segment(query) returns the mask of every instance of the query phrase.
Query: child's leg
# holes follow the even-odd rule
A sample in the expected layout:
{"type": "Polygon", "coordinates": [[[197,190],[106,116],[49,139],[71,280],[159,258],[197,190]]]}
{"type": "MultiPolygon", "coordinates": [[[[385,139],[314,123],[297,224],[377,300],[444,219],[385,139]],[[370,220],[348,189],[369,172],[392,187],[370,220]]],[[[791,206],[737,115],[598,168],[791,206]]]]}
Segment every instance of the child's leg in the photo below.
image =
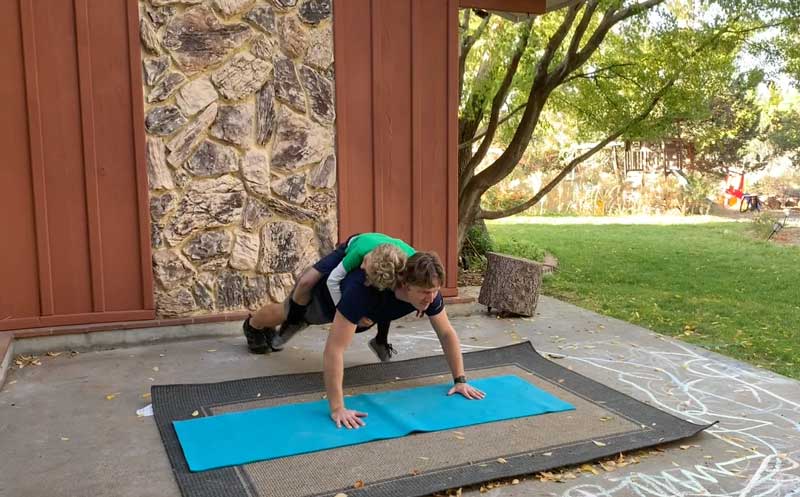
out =
{"type": "Polygon", "coordinates": [[[375,337],[369,341],[368,346],[374,352],[381,362],[390,361],[392,356],[398,352],[388,343],[388,336],[390,325],[389,321],[377,323],[378,332],[375,337]]]}
{"type": "Polygon", "coordinates": [[[378,322],[377,327],[376,342],[379,344],[384,345],[388,344],[388,335],[390,327],[390,321],[383,322],[378,322]]]}

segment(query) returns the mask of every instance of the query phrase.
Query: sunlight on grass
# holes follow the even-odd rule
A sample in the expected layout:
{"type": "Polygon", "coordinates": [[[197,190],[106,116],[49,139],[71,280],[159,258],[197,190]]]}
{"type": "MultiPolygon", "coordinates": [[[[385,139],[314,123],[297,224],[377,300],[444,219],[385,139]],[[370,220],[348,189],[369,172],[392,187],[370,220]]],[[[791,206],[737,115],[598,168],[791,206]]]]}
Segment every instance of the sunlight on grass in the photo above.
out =
{"type": "Polygon", "coordinates": [[[753,363],[794,378],[800,378],[800,247],[777,246],[748,237],[747,224],[728,223],[720,224],[660,226],[648,225],[489,225],[489,230],[496,242],[496,251],[525,257],[547,251],[559,259],[559,270],[555,276],[545,280],[544,293],[586,308],[691,342],[732,357],[753,363]]]}

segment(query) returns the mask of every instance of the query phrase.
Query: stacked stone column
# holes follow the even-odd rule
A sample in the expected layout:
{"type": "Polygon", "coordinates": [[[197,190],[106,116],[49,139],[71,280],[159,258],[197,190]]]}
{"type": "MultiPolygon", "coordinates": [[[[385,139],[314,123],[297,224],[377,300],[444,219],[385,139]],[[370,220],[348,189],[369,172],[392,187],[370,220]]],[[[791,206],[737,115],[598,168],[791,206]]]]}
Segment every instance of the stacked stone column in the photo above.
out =
{"type": "Polygon", "coordinates": [[[269,301],[282,301],[301,271],[334,246],[337,230],[335,189],[333,51],[331,0],[140,0],[140,33],[143,63],[143,82],[156,310],[161,318],[254,309],[269,301]]]}

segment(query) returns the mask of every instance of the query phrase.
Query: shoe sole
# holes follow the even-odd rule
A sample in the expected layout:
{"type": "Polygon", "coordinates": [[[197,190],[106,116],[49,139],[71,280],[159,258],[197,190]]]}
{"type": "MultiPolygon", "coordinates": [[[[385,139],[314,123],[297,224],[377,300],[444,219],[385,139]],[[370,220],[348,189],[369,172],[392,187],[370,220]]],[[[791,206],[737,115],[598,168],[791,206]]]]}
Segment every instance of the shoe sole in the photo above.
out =
{"type": "Polygon", "coordinates": [[[377,351],[372,345],[371,341],[369,344],[368,342],[368,346],[373,352],[379,360],[381,362],[389,362],[391,361],[391,357],[387,357],[386,359],[381,358],[380,354],[377,351]]]}
{"type": "Polygon", "coordinates": [[[273,328],[267,328],[265,332],[266,334],[267,347],[268,347],[270,351],[279,352],[283,350],[283,347],[281,346],[276,347],[273,343],[276,332],[273,328]]]}
{"type": "Polygon", "coordinates": [[[263,333],[256,330],[250,331],[247,328],[247,323],[243,327],[243,333],[246,339],[249,352],[255,354],[262,355],[272,351],[279,351],[283,348],[276,348],[272,346],[271,337],[274,336],[274,330],[267,328],[263,333]],[[253,342],[261,342],[263,339],[263,343],[258,343],[254,344],[253,342]]]}
{"type": "Polygon", "coordinates": [[[285,323],[281,326],[280,331],[276,330],[272,330],[271,334],[268,332],[268,341],[273,348],[275,347],[274,343],[277,335],[280,334],[278,341],[278,350],[282,350],[288,343],[291,340],[300,332],[309,327],[308,323],[285,323]]]}

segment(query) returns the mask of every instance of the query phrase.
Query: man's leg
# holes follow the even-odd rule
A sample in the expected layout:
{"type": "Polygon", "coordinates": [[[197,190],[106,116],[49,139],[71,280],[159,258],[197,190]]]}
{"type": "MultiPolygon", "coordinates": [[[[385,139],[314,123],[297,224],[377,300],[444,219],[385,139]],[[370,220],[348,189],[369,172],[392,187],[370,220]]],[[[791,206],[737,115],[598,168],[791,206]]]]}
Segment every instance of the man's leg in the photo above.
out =
{"type": "Polygon", "coordinates": [[[284,321],[280,325],[276,326],[276,330],[270,337],[270,343],[273,350],[281,350],[290,339],[299,332],[307,328],[310,324],[306,317],[309,304],[299,306],[303,313],[294,316],[295,322],[290,322],[287,318],[292,312],[292,305],[297,305],[290,296],[284,301],[283,308],[284,321]]]}
{"type": "Polygon", "coordinates": [[[254,328],[261,330],[268,328],[274,328],[278,326],[286,320],[285,303],[271,303],[263,306],[250,316],[249,321],[250,325],[254,328]]]}
{"type": "Polygon", "coordinates": [[[307,326],[304,317],[307,306],[311,299],[311,290],[323,275],[312,267],[305,271],[295,285],[289,298],[284,303],[268,304],[262,307],[243,322],[243,327],[250,351],[254,353],[262,354],[271,350],[278,351],[282,349],[281,344],[287,340],[276,340],[277,333],[277,327],[291,322],[294,333],[307,326]]]}
{"type": "Polygon", "coordinates": [[[267,353],[272,348],[270,342],[275,333],[275,327],[285,320],[284,303],[278,304],[268,304],[263,306],[255,313],[247,318],[243,324],[243,328],[244,334],[247,340],[248,348],[252,353],[261,354],[267,353]]]}
{"type": "MultiPolygon", "coordinates": [[[[308,326],[306,315],[313,296],[313,290],[317,284],[339,264],[344,257],[347,243],[338,245],[335,250],[309,268],[304,271],[294,286],[289,298],[283,303],[265,305],[244,322],[244,328],[250,350],[256,353],[263,353],[269,350],[281,350],[282,346],[296,333],[308,326]],[[275,330],[280,326],[280,331],[275,330]]],[[[335,309],[334,307],[330,320],[335,309]]]]}
{"type": "Polygon", "coordinates": [[[315,284],[321,279],[322,274],[311,266],[303,273],[293,289],[287,311],[285,303],[277,303],[264,305],[250,317],[250,322],[251,326],[257,329],[274,328],[287,321],[299,322],[304,320],[303,316],[306,308],[311,299],[312,290],[315,284]]]}
{"type": "Polygon", "coordinates": [[[341,261],[345,257],[346,243],[340,245],[333,251],[304,272],[298,280],[291,296],[287,301],[286,316],[285,322],[281,324],[279,329],[272,341],[273,347],[281,347],[285,344],[296,334],[307,327],[309,323],[330,322],[333,318],[334,308],[329,320],[317,321],[308,318],[308,314],[314,314],[319,320],[327,313],[318,308],[309,311],[314,295],[315,289],[319,286],[325,287],[324,292],[328,293],[324,281],[330,273],[341,261]]]}
{"type": "Polygon", "coordinates": [[[295,286],[290,298],[288,314],[285,319],[286,324],[303,324],[306,309],[312,297],[312,291],[314,287],[323,277],[323,273],[312,267],[305,270],[300,277],[295,286]]]}

